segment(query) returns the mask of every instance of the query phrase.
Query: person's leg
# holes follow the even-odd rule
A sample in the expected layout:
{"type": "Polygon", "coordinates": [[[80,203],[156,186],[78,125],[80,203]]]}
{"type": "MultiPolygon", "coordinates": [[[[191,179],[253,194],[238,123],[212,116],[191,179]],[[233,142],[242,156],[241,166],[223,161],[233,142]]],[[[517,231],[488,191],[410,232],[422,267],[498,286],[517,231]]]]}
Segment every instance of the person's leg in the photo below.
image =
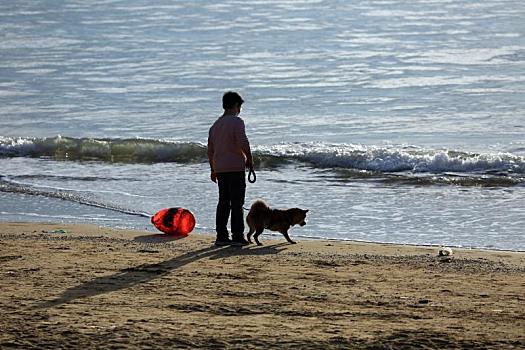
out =
{"type": "Polygon", "coordinates": [[[231,208],[230,204],[231,200],[230,195],[230,177],[228,173],[217,173],[217,179],[219,191],[219,198],[216,211],[216,224],[217,240],[225,240],[229,239],[229,234],[227,229],[227,225],[230,213],[231,208]]]}
{"type": "Polygon", "coordinates": [[[243,208],[245,197],[246,182],[245,181],[245,171],[241,172],[232,173],[230,185],[231,207],[231,225],[232,239],[244,241],[244,217],[243,208]]]}

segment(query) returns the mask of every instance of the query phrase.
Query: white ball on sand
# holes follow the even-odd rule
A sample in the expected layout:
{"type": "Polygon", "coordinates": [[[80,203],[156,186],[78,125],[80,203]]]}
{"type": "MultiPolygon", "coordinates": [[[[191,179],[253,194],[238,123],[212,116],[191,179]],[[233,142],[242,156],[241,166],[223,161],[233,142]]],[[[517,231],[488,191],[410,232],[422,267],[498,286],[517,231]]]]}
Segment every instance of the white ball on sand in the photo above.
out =
{"type": "Polygon", "coordinates": [[[441,256],[451,256],[453,253],[452,249],[448,247],[445,247],[441,246],[438,251],[438,255],[441,256]]]}

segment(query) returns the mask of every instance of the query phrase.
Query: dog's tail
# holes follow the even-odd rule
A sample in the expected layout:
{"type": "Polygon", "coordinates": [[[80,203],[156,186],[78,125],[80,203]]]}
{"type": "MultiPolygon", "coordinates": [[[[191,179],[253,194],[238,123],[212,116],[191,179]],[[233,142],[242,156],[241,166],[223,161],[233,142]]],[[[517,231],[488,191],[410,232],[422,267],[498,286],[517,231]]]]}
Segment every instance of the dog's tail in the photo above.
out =
{"type": "Polygon", "coordinates": [[[260,199],[254,201],[249,210],[253,212],[264,212],[270,210],[269,206],[266,203],[266,202],[260,199]]]}

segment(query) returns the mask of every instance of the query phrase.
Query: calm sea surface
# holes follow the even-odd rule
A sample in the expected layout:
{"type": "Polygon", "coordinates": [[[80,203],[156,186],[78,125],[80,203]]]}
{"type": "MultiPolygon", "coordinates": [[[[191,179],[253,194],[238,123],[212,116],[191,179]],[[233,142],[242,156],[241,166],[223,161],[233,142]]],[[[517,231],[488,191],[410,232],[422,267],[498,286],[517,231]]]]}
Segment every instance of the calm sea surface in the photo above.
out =
{"type": "Polygon", "coordinates": [[[217,188],[210,180],[205,147],[208,128],[221,113],[221,95],[229,89],[239,91],[246,101],[242,114],[256,159],[258,182],[248,186],[246,207],[256,198],[263,198],[273,207],[300,207],[310,209],[307,226],[292,229],[292,236],[416,244],[434,244],[525,251],[525,3],[520,0],[420,0],[345,1],[329,0],[193,1],[55,1],[19,0],[0,2],[0,220],[77,222],[152,230],[148,216],[164,207],[183,206],[195,212],[199,231],[213,233],[217,188]]]}

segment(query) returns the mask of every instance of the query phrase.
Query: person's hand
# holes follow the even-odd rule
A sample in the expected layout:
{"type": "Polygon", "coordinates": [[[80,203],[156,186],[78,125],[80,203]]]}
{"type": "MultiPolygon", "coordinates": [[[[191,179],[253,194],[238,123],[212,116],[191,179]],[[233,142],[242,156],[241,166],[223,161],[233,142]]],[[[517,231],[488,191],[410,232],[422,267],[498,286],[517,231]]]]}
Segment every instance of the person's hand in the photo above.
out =
{"type": "Polygon", "coordinates": [[[247,160],[246,161],[246,168],[251,169],[253,169],[253,161],[249,159],[247,160]]]}
{"type": "Polygon", "coordinates": [[[217,176],[215,172],[213,170],[210,175],[210,179],[214,182],[216,183],[217,181],[217,176]]]}

